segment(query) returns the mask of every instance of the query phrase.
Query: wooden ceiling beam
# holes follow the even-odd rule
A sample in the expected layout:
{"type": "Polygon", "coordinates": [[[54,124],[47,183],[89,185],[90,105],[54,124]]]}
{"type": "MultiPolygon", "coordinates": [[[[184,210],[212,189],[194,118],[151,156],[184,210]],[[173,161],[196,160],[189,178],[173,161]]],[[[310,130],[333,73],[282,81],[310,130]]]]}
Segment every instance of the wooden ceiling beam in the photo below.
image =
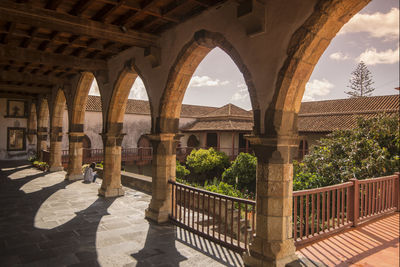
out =
{"type": "Polygon", "coordinates": [[[53,76],[35,75],[27,73],[22,73],[15,71],[1,71],[0,74],[0,81],[19,82],[29,83],[36,84],[45,84],[50,86],[56,84],[60,84],[64,83],[64,80],[57,78],[53,76]]]}
{"type": "Polygon", "coordinates": [[[4,20],[26,24],[31,26],[51,29],[56,31],[67,32],[74,34],[88,36],[93,38],[109,40],[133,46],[146,47],[150,45],[155,45],[158,36],[151,34],[125,29],[127,31],[122,31],[118,26],[106,24],[83,18],[46,9],[37,8],[24,4],[19,4],[7,0],[7,1],[0,1],[0,16],[2,20],[4,20]]]}
{"type": "Polygon", "coordinates": [[[75,4],[69,13],[72,15],[79,16],[96,0],[80,0],[75,4]]]}
{"type": "Polygon", "coordinates": [[[56,10],[57,10],[58,6],[62,3],[63,0],[48,0],[46,6],[47,9],[56,10]]]}
{"type": "Polygon", "coordinates": [[[44,94],[51,93],[51,88],[41,87],[33,86],[19,85],[15,85],[0,83],[0,91],[17,92],[24,92],[38,94],[44,94]]]}
{"type": "Polygon", "coordinates": [[[20,48],[6,45],[0,45],[0,58],[3,60],[13,60],[17,61],[28,62],[47,65],[68,67],[81,70],[94,71],[98,70],[107,69],[107,65],[106,61],[102,60],[85,59],[72,56],[63,55],[44,52],[36,51],[38,50],[20,48]]]}

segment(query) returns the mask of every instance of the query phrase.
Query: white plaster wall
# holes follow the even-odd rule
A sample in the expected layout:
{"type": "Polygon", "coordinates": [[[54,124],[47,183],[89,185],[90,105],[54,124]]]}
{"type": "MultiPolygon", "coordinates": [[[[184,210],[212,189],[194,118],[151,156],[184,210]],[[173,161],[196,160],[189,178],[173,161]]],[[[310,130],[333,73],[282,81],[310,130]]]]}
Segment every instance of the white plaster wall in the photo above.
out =
{"type": "Polygon", "coordinates": [[[32,149],[36,150],[35,145],[30,145],[26,137],[26,151],[7,151],[7,127],[19,127],[27,129],[27,118],[4,118],[7,114],[7,98],[0,98],[0,159],[5,160],[26,159],[28,150],[32,149]]]}
{"type": "Polygon", "coordinates": [[[151,130],[151,116],[147,115],[125,114],[124,119],[123,133],[127,133],[126,134],[123,140],[122,145],[123,148],[135,148],[137,147],[137,143],[140,137],[144,134],[149,134],[151,130]]]}

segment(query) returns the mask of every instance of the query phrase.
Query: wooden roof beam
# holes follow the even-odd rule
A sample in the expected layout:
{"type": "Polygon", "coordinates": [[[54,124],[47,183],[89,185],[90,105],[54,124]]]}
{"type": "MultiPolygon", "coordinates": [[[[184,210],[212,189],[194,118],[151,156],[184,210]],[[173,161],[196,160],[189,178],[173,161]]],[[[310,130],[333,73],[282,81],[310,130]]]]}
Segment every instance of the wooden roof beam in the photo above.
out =
{"type": "Polygon", "coordinates": [[[51,92],[51,88],[42,87],[32,86],[16,85],[6,84],[2,84],[1,82],[0,87],[0,91],[17,92],[24,92],[38,94],[46,94],[51,92]]]}
{"type": "Polygon", "coordinates": [[[79,16],[95,1],[93,0],[80,0],[75,4],[69,13],[72,15],[79,16]]]}
{"type": "Polygon", "coordinates": [[[85,59],[72,56],[63,55],[44,52],[36,51],[38,50],[20,48],[6,45],[0,45],[0,58],[4,60],[11,60],[41,64],[45,65],[58,66],[69,67],[74,69],[92,71],[101,70],[107,68],[107,63],[103,60],[85,59]]]}
{"type": "Polygon", "coordinates": [[[0,74],[0,81],[20,82],[36,84],[44,84],[48,85],[61,84],[64,82],[62,79],[57,78],[53,76],[35,75],[34,75],[27,73],[22,73],[14,71],[1,71],[0,74]]]}
{"type": "Polygon", "coordinates": [[[118,26],[106,24],[83,18],[78,17],[68,14],[60,13],[46,9],[37,8],[24,4],[19,4],[9,1],[0,1],[0,17],[4,20],[26,24],[36,27],[48,28],[56,31],[67,32],[74,34],[88,36],[99,39],[104,39],[134,46],[145,47],[151,45],[155,45],[158,36],[151,34],[130,30],[122,31],[118,26]]]}
{"type": "Polygon", "coordinates": [[[47,9],[56,10],[57,10],[58,6],[62,3],[63,0],[48,0],[46,6],[47,9]]]}

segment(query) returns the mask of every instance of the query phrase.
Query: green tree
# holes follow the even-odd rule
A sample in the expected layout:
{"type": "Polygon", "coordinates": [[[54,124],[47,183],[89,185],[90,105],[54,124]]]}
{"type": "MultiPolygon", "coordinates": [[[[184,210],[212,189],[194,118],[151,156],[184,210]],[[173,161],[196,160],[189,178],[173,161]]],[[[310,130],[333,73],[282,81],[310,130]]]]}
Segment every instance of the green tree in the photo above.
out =
{"type": "Polygon", "coordinates": [[[212,148],[205,150],[207,149],[192,150],[191,154],[187,158],[186,163],[191,173],[190,177],[189,175],[190,180],[193,180],[197,182],[201,182],[207,180],[211,180],[215,177],[219,178],[223,172],[230,164],[228,156],[225,153],[217,151],[212,148]]]}
{"type": "Polygon", "coordinates": [[[229,168],[225,170],[222,175],[222,179],[226,182],[233,185],[237,184],[238,189],[246,189],[254,193],[256,186],[256,174],[257,158],[249,153],[240,153],[229,168]]]}
{"type": "Polygon", "coordinates": [[[383,176],[392,174],[399,170],[400,164],[399,156],[398,152],[400,147],[399,130],[399,122],[397,116],[379,116],[381,117],[370,119],[358,119],[358,125],[355,129],[346,131],[335,131],[326,138],[321,139],[318,145],[313,147],[308,155],[304,158],[302,163],[294,162],[294,190],[306,189],[331,185],[346,182],[352,178],[363,179],[383,176]]]}
{"type": "Polygon", "coordinates": [[[371,96],[373,91],[376,89],[372,86],[374,82],[372,80],[372,75],[363,61],[361,61],[357,66],[355,70],[351,73],[351,76],[348,87],[350,88],[350,90],[344,92],[347,94],[351,97],[358,97],[371,96]]]}
{"type": "Polygon", "coordinates": [[[179,179],[183,179],[189,175],[190,173],[190,171],[186,169],[186,168],[183,164],[182,166],[178,160],[176,162],[176,177],[179,179]]]}

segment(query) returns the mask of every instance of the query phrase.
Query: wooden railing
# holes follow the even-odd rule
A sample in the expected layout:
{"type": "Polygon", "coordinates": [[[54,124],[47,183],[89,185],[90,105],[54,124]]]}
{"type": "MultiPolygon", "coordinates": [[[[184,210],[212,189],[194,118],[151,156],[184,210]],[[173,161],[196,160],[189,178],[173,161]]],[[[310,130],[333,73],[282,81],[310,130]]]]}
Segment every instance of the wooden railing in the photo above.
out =
{"type": "Polygon", "coordinates": [[[215,193],[197,188],[178,183],[174,181],[170,181],[172,188],[172,207],[170,217],[171,221],[178,225],[199,235],[221,244],[241,253],[246,250],[251,236],[253,236],[255,227],[255,201],[237,198],[215,193]]]}
{"type": "MultiPolygon", "coordinates": [[[[354,179],[349,182],[331,186],[293,192],[293,234],[295,245],[299,246],[335,233],[352,226],[356,226],[360,223],[399,210],[400,205],[399,196],[399,173],[390,176],[361,180],[354,179]]],[[[172,188],[172,208],[170,218],[174,223],[197,234],[226,246],[239,252],[245,251],[255,230],[255,201],[230,197],[170,181],[172,188]]]]}
{"type": "Polygon", "coordinates": [[[399,174],[389,176],[362,180],[353,179],[349,182],[337,185],[308,190],[298,191],[293,193],[293,235],[296,245],[303,244],[321,238],[326,235],[329,235],[351,226],[356,226],[360,223],[386,214],[394,211],[399,208],[399,174]]]}

